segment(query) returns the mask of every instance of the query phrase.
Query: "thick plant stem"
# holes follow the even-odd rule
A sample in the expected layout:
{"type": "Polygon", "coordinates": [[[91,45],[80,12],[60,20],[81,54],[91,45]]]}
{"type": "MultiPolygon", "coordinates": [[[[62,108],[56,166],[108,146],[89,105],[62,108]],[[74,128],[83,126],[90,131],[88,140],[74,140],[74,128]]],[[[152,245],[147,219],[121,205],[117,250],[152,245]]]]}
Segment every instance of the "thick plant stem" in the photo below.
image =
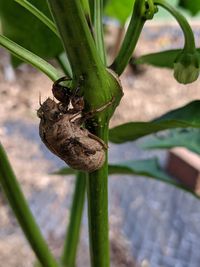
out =
{"type": "Polygon", "coordinates": [[[105,72],[101,61],[96,49],[95,44],[86,20],[83,12],[81,2],[77,0],[70,0],[66,1],[60,0],[48,0],[56,23],[59,31],[62,38],[63,44],[67,53],[72,69],[74,75],[78,80],[82,75],[87,76],[90,71],[94,75],[98,76],[105,72]]]}
{"type": "Polygon", "coordinates": [[[85,15],[87,19],[89,18],[90,20],[91,17],[90,8],[88,0],[81,0],[82,5],[85,15]]]}
{"type": "MultiPolygon", "coordinates": [[[[109,228],[108,223],[108,175],[107,160],[104,165],[101,169],[89,174],[88,176],[87,183],[88,208],[89,231],[90,241],[90,247],[91,267],[110,267],[109,256],[109,239],[108,232],[109,228]]],[[[104,140],[108,138],[107,137],[107,129],[105,129],[99,134],[104,140]]]]}
{"type": "MultiPolygon", "coordinates": [[[[94,40],[92,36],[83,12],[80,0],[48,0],[56,23],[71,65],[73,74],[74,82],[80,82],[81,92],[83,94],[86,106],[86,110],[92,110],[100,107],[114,99],[109,107],[104,111],[94,116],[91,120],[87,121],[87,128],[90,127],[90,131],[101,138],[107,143],[108,125],[109,120],[113,113],[121,98],[122,94],[120,83],[113,73],[107,71],[99,55],[98,55],[94,40]]],[[[87,185],[89,208],[90,242],[92,267],[109,267],[109,244],[108,239],[107,188],[107,164],[105,163],[104,167],[93,173],[89,174],[87,185]]]]}
{"type": "Polygon", "coordinates": [[[80,229],[84,204],[86,188],[86,173],[80,172],[77,174],[75,188],[72,204],[70,218],[67,232],[64,247],[62,258],[62,265],[65,267],[75,267],[77,250],[80,232],[80,229]]]}
{"type": "Polygon", "coordinates": [[[121,97],[121,90],[119,90],[119,85],[116,80],[106,69],[96,49],[94,40],[91,33],[82,9],[82,3],[78,0],[70,0],[66,1],[62,0],[48,0],[50,7],[62,39],[64,47],[68,56],[69,61],[72,68],[74,83],[74,85],[79,84],[85,100],[86,109],[92,109],[97,108],[102,105],[111,100],[112,97],[115,96],[115,103],[114,107],[116,107],[121,97]]]}
{"type": "Polygon", "coordinates": [[[58,264],[49,250],[49,249],[31,212],[23,194],[18,183],[10,164],[8,160],[4,150],[0,143],[0,183],[12,208],[14,213],[17,218],[20,225],[38,259],[42,266],[47,267],[58,267],[58,264]]]}

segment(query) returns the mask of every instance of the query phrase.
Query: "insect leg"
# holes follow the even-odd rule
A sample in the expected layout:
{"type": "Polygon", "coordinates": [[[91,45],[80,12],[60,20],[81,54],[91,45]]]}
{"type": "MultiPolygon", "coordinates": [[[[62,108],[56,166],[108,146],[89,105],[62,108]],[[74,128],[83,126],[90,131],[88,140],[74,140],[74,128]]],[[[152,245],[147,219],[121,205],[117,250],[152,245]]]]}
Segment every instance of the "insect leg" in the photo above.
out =
{"type": "Polygon", "coordinates": [[[61,85],[59,84],[63,81],[72,81],[72,79],[66,76],[65,76],[63,77],[62,77],[55,81],[53,85],[54,86],[61,85]]]}
{"type": "Polygon", "coordinates": [[[102,139],[95,135],[89,132],[88,134],[88,138],[89,137],[95,140],[101,144],[103,148],[107,150],[108,148],[108,146],[102,139]]]}
{"type": "MultiPolygon", "coordinates": [[[[80,112],[76,112],[74,115],[72,112],[72,115],[69,119],[69,121],[71,121],[77,117],[77,116],[81,115],[82,111],[78,111],[80,112]]],[[[79,122],[81,123],[78,122],[83,118],[77,118],[75,121],[75,123],[80,125],[83,123],[79,122]]],[[[71,111],[72,111],[72,110],[71,109],[71,111]]]]}
{"type": "Polygon", "coordinates": [[[113,103],[114,99],[114,97],[112,97],[112,99],[105,104],[98,108],[90,111],[88,112],[82,113],[82,118],[81,116],[82,123],[88,119],[94,116],[96,113],[101,112],[111,105],[113,103]]]}

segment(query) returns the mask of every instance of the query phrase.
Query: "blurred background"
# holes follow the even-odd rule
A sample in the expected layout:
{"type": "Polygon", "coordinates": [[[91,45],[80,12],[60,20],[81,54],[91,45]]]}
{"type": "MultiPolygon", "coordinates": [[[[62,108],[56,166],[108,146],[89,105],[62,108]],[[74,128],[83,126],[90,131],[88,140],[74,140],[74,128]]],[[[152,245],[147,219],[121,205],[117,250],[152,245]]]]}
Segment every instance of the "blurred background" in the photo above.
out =
{"type": "MultiPolygon", "coordinates": [[[[112,267],[198,267],[200,260],[199,250],[200,246],[200,200],[190,194],[158,181],[141,176],[114,176],[109,177],[109,204],[111,251],[112,267]]],[[[64,166],[63,162],[48,151],[39,138],[38,129],[39,120],[35,114],[39,106],[39,93],[43,100],[52,95],[51,91],[52,83],[49,79],[28,65],[17,62],[2,48],[0,50],[0,139],[6,150],[12,165],[39,225],[43,233],[55,254],[60,254],[68,220],[74,184],[74,177],[67,176],[51,175],[52,172],[64,166]]],[[[200,98],[200,84],[199,80],[189,85],[180,85],[174,80],[172,70],[150,66],[129,64],[121,79],[124,90],[124,96],[111,121],[111,127],[130,121],[147,121],[155,118],[170,110],[183,106],[189,102],[200,98]]],[[[26,267],[33,266],[34,256],[21,231],[0,189],[0,266],[13,267],[26,267]]],[[[133,57],[136,58],[143,54],[175,48],[183,47],[183,34],[175,21],[168,13],[161,9],[152,21],[148,21],[145,26],[133,57]]],[[[109,143],[109,161],[115,163],[121,160],[137,160],[158,158],[161,168],[166,169],[169,164],[169,151],[165,149],[142,149],[153,138],[162,138],[176,135],[181,138],[181,134],[186,134],[182,129],[175,132],[165,132],[139,139],[138,141],[119,145],[109,143]]],[[[126,26],[127,20],[120,20],[118,16],[111,16],[113,11],[107,7],[105,14],[105,37],[110,63],[118,51],[126,26]]],[[[89,257],[87,225],[87,210],[85,206],[77,266],[85,267],[89,265],[89,257]]],[[[171,153],[179,158],[185,153],[187,154],[183,164],[191,166],[196,172],[194,180],[198,182],[200,167],[200,159],[197,153],[180,150],[171,153]],[[195,163],[190,161],[195,156],[195,163]]],[[[178,7],[188,18],[195,34],[197,47],[200,47],[200,13],[194,12],[197,8],[188,10],[182,7],[178,7]]],[[[49,59],[54,65],[58,66],[57,60],[49,59]]],[[[169,1],[178,6],[179,1],[169,1]]],[[[200,142],[198,138],[195,144],[200,147],[200,142]]],[[[195,130],[195,136],[199,136],[199,131],[195,130]]]]}

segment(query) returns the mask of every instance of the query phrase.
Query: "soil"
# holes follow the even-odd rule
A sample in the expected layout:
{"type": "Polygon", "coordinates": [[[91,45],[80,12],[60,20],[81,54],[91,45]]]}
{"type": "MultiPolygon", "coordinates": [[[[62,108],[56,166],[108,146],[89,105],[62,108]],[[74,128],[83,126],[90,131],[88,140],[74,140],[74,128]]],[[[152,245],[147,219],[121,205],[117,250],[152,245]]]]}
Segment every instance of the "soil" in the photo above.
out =
{"type": "MultiPolygon", "coordinates": [[[[41,94],[43,100],[50,96],[52,83],[49,79],[29,66],[23,65],[17,69],[14,73],[10,72],[9,58],[5,50],[0,49],[0,97],[1,101],[0,110],[0,139],[3,144],[24,192],[30,203],[33,213],[39,218],[38,223],[42,228],[45,236],[56,254],[60,251],[61,245],[64,235],[66,221],[68,220],[70,203],[70,197],[73,190],[73,178],[64,179],[59,176],[48,175],[49,171],[56,166],[41,153],[41,144],[35,141],[35,135],[31,131],[32,127],[37,128],[39,121],[36,115],[36,111],[39,106],[39,94],[41,94]],[[31,138],[26,138],[21,134],[21,130],[30,134],[31,138]],[[57,219],[53,219],[52,223],[48,222],[52,213],[55,217],[58,215],[57,219]],[[40,203],[42,203],[42,212],[40,209],[40,203]],[[55,230],[56,224],[60,225],[55,230]],[[45,198],[48,192],[48,199],[45,198]]],[[[111,121],[111,127],[129,121],[147,121],[156,117],[172,109],[177,108],[195,99],[200,99],[199,80],[192,84],[185,86],[179,84],[174,80],[172,71],[167,69],[159,69],[149,66],[139,66],[139,72],[133,72],[129,66],[122,76],[121,80],[124,90],[124,96],[111,121]]],[[[2,197],[0,212],[0,261],[2,266],[11,267],[27,267],[32,266],[32,262],[34,257],[18,227],[16,222],[4,199],[2,197]]],[[[165,28],[153,24],[146,27],[136,50],[136,56],[161,49],[168,49],[182,44],[182,37],[176,27],[171,25],[165,28]]],[[[114,267],[121,266],[134,266],[134,260],[129,248],[129,245],[120,232],[120,223],[116,222],[119,215],[115,214],[111,219],[111,247],[113,263],[114,267]]],[[[113,27],[107,41],[110,50],[113,45],[113,41],[116,38],[117,32],[113,27]]],[[[88,240],[84,237],[88,234],[82,234],[81,245],[83,248],[88,246],[88,240]]],[[[79,262],[83,263],[84,249],[79,252],[79,262]]],[[[89,266],[86,259],[86,263],[80,266],[89,266]]],[[[194,25],[195,32],[198,28],[198,25],[194,25]]],[[[83,233],[87,230],[83,227],[83,233]]]]}

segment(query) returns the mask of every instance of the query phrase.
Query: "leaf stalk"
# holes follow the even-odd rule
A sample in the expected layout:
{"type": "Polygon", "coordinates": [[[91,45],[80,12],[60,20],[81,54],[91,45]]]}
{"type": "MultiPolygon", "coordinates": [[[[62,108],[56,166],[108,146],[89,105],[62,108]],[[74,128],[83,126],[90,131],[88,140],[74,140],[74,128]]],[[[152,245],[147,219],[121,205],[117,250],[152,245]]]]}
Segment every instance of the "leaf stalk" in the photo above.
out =
{"type": "Polygon", "coordinates": [[[112,69],[120,76],[126,67],[133,53],[140,35],[143,28],[145,22],[147,18],[145,16],[146,9],[145,8],[145,0],[136,0],[134,4],[133,10],[130,22],[119,52],[117,56],[111,66],[111,70],[112,69]]]}

